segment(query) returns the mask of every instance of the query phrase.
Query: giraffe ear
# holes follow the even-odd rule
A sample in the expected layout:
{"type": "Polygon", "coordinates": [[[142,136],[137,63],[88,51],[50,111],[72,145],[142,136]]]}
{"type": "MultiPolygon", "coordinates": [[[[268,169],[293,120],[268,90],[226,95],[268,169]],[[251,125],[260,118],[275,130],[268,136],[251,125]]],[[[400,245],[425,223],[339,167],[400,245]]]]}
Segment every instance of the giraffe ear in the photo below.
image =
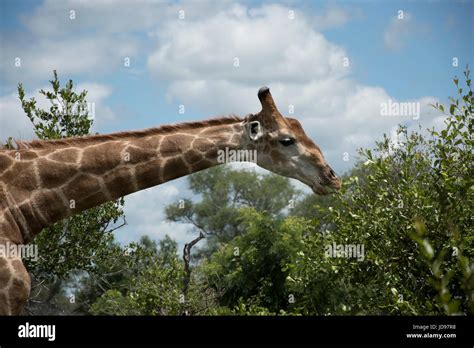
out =
{"type": "Polygon", "coordinates": [[[253,122],[249,122],[247,126],[247,129],[249,136],[250,139],[255,141],[259,139],[263,134],[262,126],[261,125],[259,121],[251,121],[253,122]]]}

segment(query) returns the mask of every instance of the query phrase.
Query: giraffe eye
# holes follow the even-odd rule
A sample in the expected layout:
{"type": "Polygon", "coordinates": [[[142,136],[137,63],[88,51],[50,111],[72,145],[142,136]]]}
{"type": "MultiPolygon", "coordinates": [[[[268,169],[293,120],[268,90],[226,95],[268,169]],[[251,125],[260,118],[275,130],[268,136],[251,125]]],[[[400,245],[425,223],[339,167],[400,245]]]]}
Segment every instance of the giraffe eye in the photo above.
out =
{"type": "Polygon", "coordinates": [[[295,143],[295,139],[293,138],[284,138],[278,141],[284,146],[289,146],[295,143]]]}

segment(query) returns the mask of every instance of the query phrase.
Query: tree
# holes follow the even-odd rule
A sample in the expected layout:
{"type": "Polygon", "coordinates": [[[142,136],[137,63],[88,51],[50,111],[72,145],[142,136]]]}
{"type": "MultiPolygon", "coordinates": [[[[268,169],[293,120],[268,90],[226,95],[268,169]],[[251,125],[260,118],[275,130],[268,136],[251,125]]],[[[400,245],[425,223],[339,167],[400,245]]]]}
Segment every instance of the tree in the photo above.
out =
{"type": "Polygon", "coordinates": [[[214,297],[212,292],[203,284],[192,278],[186,296],[183,292],[184,267],[176,252],[176,243],[168,237],[159,243],[158,249],[155,243],[146,238],[142,239],[141,244],[131,244],[129,255],[123,255],[121,263],[127,267],[126,276],[122,281],[96,297],[90,308],[91,313],[97,315],[181,315],[185,313],[189,315],[199,315],[208,314],[211,308],[215,307],[214,297]]]}
{"type": "MultiPolygon", "coordinates": [[[[474,232],[473,147],[473,103],[469,74],[466,70],[466,83],[468,91],[464,94],[459,87],[460,99],[451,99],[450,111],[445,122],[446,128],[439,133],[431,129],[429,139],[416,132],[408,132],[404,126],[398,129],[399,140],[395,144],[386,136],[371,150],[361,150],[362,161],[357,164],[356,171],[366,173],[362,180],[356,175],[351,175],[337,199],[337,209],[331,209],[322,224],[325,233],[308,236],[304,241],[305,247],[291,267],[290,280],[291,289],[300,300],[296,305],[298,313],[309,314],[444,314],[473,313],[474,281],[472,264],[474,232]],[[333,243],[343,246],[362,245],[366,248],[363,262],[348,258],[327,257],[324,253],[325,248],[333,243]]],[[[444,112],[444,106],[437,105],[438,110],[444,112]]]]}
{"type": "MultiPolygon", "coordinates": [[[[49,284],[49,288],[60,290],[61,286],[52,286],[55,282],[60,283],[65,281],[72,271],[94,271],[97,258],[106,251],[109,244],[113,239],[113,230],[117,228],[117,223],[123,216],[123,199],[107,203],[55,224],[43,230],[34,241],[38,247],[39,258],[36,262],[26,258],[25,263],[31,274],[35,284],[49,284]]],[[[71,79],[66,83],[65,87],[61,87],[56,71],[54,71],[54,77],[50,82],[52,91],[39,90],[41,94],[52,104],[49,110],[43,110],[38,107],[35,98],[26,99],[22,83],[18,84],[18,93],[23,109],[33,125],[35,133],[39,139],[55,139],[67,137],[88,135],[93,122],[89,114],[86,98],[87,94],[85,90],[78,94],[74,90],[74,85],[71,79]]],[[[37,288],[34,284],[32,294],[36,299],[45,297],[38,294],[47,290],[43,287],[37,288]]],[[[45,296],[50,299],[54,297],[54,293],[45,296]]],[[[30,307],[34,308],[34,300],[30,302],[30,307]]]]}
{"type": "Polygon", "coordinates": [[[70,284],[71,288],[73,289],[77,300],[77,304],[74,310],[75,314],[93,314],[91,308],[96,301],[103,295],[111,290],[124,294],[134,287],[133,279],[141,270],[151,268],[160,254],[165,264],[169,264],[168,260],[172,255],[169,248],[165,248],[158,251],[157,243],[145,235],[136,243],[132,243],[124,247],[115,242],[111,242],[105,252],[100,255],[95,261],[95,271],[86,273],[82,272],[76,272],[76,277],[70,284]]]}
{"type": "Polygon", "coordinates": [[[208,257],[221,246],[239,236],[245,231],[239,217],[238,208],[246,206],[254,208],[258,211],[265,212],[271,216],[276,217],[283,216],[284,212],[290,208],[291,201],[296,199],[298,192],[289,182],[286,178],[272,174],[263,176],[251,171],[237,171],[224,166],[220,166],[191,175],[188,180],[190,188],[195,194],[201,196],[201,201],[195,202],[184,200],[179,203],[166,207],[166,215],[170,221],[190,223],[199,231],[203,232],[206,237],[206,245],[196,253],[197,258],[208,257]]]}
{"type": "Polygon", "coordinates": [[[287,286],[288,266],[302,247],[301,241],[304,235],[314,232],[314,226],[303,218],[292,217],[276,219],[268,214],[259,212],[254,208],[240,208],[239,213],[239,219],[246,231],[235,238],[212,255],[210,259],[203,264],[202,271],[205,275],[208,285],[218,293],[220,305],[233,309],[235,313],[242,314],[242,308],[250,307],[256,314],[272,314],[285,313],[292,306],[293,300],[287,286]]]}
{"type": "Polygon", "coordinates": [[[34,126],[35,133],[39,139],[55,139],[88,135],[93,123],[93,119],[89,113],[89,106],[86,100],[87,91],[85,90],[78,94],[74,91],[74,85],[72,80],[68,80],[65,87],[61,88],[56,69],[53,72],[53,79],[49,81],[52,87],[52,91],[47,91],[42,89],[38,92],[44,96],[51,104],[50,110],[45,110],[39,109],[36,104],[37,102],[34,97],[28,100],[25,97],[24,89],[21,83],[18,86],[18,92],[22,107],[28,117],[34,126]]]}
{"type": "MultiPolygon", "coordinates": [[[[409,132],[406,127],[399,126],[397,142],[384,135],[374,149],[360,149],[361,159],[347,176],[340,194],[326,200],[304,198],[301,204],[311,202],[315,209],[296,209],[291,212],[307,217],[275,216],[243,207],[233,207],[241,233],[226,243],[194,271],[204,275],[205,281],[218,295],[219,306],[215,313],[235,314],[372,315],[401,314],[420,315],[473,313],[474,295],[473,257],[474,223],[473,177],[472,166],[474,162],[473,139],[472,95],[469,74],[465,72],[467,91],[457,99],[452,99],[445,129],[438,133],[432,129],[427,138],[418,131],[409,132]]],[[[441,112],[445,107],[437,105],[441,112]]]]}

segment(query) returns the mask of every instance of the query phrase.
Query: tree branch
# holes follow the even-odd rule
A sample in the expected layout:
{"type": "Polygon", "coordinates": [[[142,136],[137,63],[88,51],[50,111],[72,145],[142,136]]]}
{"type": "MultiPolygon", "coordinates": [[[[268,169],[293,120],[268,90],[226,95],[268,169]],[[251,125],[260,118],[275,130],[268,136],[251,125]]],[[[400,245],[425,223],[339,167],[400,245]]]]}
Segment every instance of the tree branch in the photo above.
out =
{"type": "MultiPolygon", "coordinates": [[[[201,239],[205,238],[204,232],[200,231],[200,235],[189,243],[185,244],[183,251],[183,255],[184,265],[185,276],[183,280],[183,294],[186,298],[189,288],[190,281],[191,275],[190,263],[191,249],[194,245],[198,243],[201,239]]],[[[186,309],[183,314],[183,315],[187,315],[189,313],[186,309]]]]}

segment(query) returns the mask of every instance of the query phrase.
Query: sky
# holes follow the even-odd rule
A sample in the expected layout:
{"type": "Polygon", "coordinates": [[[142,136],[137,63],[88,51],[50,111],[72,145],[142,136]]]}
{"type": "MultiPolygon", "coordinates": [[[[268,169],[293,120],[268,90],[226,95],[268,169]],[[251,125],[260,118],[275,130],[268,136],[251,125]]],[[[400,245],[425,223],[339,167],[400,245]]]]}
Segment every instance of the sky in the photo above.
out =
{"type": "MultiPolygon", "coordinates": [[[[340,174],[352,168],[359,147],[370,147],[385,133],[393,136],[398,123],[413,128],[443,127],[443,118],[429,104],[444,103],[456,92],[452,83],[453,76],[461,76],[466,65],[474,62],[474,1],[209,1],[47,0],[43,1],[3,0],[0,4],[0,141],[11,137],[27,140],[35,138],[31,125],[21,109],[16,90],[17,83],[23,83],[28,97],[36,96],[40,108],[48,105],[37,95],[40,88],[46,88],[55,68],[61,81],[72,79],[79,90],[88,89],[88,100],[94,107],[94,132],[105,133],[154,127],[165,124],[204,119],[233,114],[242,116],[261,110],[256,93],[261,86],[269,86],[281,113],[300,120],[307,133],[321,148],[329,164],[340,174]],[[382,106],[409,103],[415,108],[407,115],[384,114],[382,106]]],[[[116,231],[116,239],[122,243],[136,241],[144,234],[159,240],[168,234],[181,244],[193,239],[189,226],[165,221],[163,210],[165,206],[191,196],[185,177],[126,197],[125,209],[128,225],[116,231]]]]}

